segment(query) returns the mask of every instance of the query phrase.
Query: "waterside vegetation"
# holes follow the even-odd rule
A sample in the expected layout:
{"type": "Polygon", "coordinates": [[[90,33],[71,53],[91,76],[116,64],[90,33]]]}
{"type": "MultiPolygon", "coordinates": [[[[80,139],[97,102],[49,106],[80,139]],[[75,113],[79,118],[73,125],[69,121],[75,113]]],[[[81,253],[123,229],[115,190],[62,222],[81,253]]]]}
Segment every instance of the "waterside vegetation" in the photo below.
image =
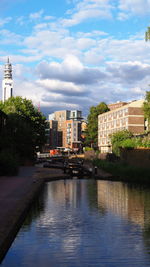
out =
{"type": "Polygon", "coordinates": [[[125,163],[119,161],[111,162],[107,160],[94,159],[93,161],[93,165],[106,171],[112,174],[113,175],[112,179],[116,181],[120,181],[133,183],[150,184],[150,169],[146,168],[132,166],[125,163]]]}

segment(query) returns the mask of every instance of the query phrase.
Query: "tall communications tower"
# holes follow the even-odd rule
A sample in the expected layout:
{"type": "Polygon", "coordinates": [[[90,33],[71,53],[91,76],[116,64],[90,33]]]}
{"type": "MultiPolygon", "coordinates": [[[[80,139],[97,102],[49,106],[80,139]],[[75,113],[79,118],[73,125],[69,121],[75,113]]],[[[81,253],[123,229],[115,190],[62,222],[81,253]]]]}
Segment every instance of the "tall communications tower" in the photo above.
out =
{"type": "Polygon", "coordinates": [[[13,96],[13,87],[12,72],[12,66],[10,62],[9,61],[9,57],[7,61],[7,62],[4,67],[4,78],[2,82],[2,101],[4,102],[8,99],[13,96]]]}

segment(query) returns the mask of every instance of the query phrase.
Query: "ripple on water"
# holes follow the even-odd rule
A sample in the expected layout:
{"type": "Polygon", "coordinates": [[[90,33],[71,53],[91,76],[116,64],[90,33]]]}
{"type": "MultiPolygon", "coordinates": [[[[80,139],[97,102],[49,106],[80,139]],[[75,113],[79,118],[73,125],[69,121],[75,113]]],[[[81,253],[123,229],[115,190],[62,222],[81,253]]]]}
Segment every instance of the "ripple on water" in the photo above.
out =
{"type": "Polygon", "coordinates": [[[149,189],[145,190],[141,188],[133,187],[120,183],[105,181],[73,180],[67,181],[59,181],[46,184],[45,188],[39,199],[33,206],[23,226],[20,230],[15,240],[1,265],[3,267],[45,267],[49,266],[72,267],[90,266],[107,267],[141,267],[150,266],[150,214],[149,210],[150,198],[149,189]]]}

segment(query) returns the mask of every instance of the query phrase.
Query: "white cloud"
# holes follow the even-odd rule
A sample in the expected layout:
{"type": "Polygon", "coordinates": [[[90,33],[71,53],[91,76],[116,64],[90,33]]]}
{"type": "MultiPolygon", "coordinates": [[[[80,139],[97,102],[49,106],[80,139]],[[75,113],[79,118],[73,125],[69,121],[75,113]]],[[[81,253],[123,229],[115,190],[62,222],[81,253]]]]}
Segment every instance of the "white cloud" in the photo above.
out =
{"type": "Polygon", "coordinates": [[[0,19],[0,27],[2,27],[6,24],[10,22],[12,19],[12,17],[5,17],[7,18],[0,19]]]}
{"type": "Polygon", "coordinates": [[[29,19],[32,20],[36,20],[41,18],[44,12],[43,8],[42,10],[39,11],[35,13],[31,13],[29,16],[29,19]]]}
{"type": "Polygon", "coordinates": [[[142,15],[149,14],[150,12],[150,0],[120,0],[119,3],[119,9],[126,12],[129,12],[129,14],[136,15],[142,15]]]}
{"type": "Polygon", "coordinates": [[[56,18],[53,16],[44,16],[44,18],[42,19],[47,20],[52,20],[56,18]]]}
{"type": "Polygon", "coordinates": [[[97,68],[90,68],[83,66],[83,65],[75,56],[69,55],[71,56],[67,56],[65,60],[61,63],[51,62],[53,63],[41,62],[37,67],[37,74],[39,75],[40,79],[55,79],[66,82],[72,82],[75,84],[79,85],[84,84],[84,85],[97,83],[100,80],[104,80],[109,77],[104,73],[104,72],[97,68]]]}
{"type": "Polygon", "coordinates": [[[22,36],[17,34],[13,32],[8,31],[10,30],[3,29],[1,30],[0,31],[1,38],[0,43],[1,45],[12,44],[10,45],[14,44],[21,45],[23,40],[22,36]]]}
{"type": "Polygon", "coordinates": [[[38,29],[32,36],[28,36],[24,41],[24,44],[29,50],[34,49],[38,50],[38,53],[44,57],[44,56],[48,56],[55,57],[63,59],[65,57],[69,54],[72,54],[77,56],[82,53],[81,52],[81,51],[86,49],[86,50],[96,45],[95,39],[91,38],[77,38],[72,36],[71,37],[69,32],[67,31],[62,30],[58,31],[52,31],[47,29],[43,30],[38,29]]]}
{"type": "Polygon", "coordinates": [[[120,12],[119,14],[118,12],[118,17],[117,15],[118,20],[123,21],[128,19],[129,17],[129,13],[120,12]]]}
{"type": "Polygon", "coordinates": [[[42,87],[44,87],[47,91],[52,92],[56,92],[54,93],[58,95],[69,96],[79,96],[77,95],[83,96],[81,95],[87,93],[85,89],[83,87],[75,85],[74,83],[70,82],[64,82],[57,80],[50,80],[46,79],[44,80],[38,80],[37,83],[38,84],[42,87]]]}
{"type": "Polygon", "coordinates": [[[117,81],[123,85],[127,84],[129,87],[132,83],[132,87],[134,84],[137,84],[148,76],[149,76],[150,79],[150,65],[146,64],[142,64],[141,62],[133,62],[128,61],[130,62],[118,63],[116,62],[108,63],[107,71],[112,74],[112,79],[117,81]]]}
{"type": "Polygon", "coordinates": [[[101,37],[102,36],[106,36],[109,34],[107,33],[102,31],[94,30],[95,31],[87,32],[78,32],[77,35],[78,38],[82,37],[83,39],[83,37],[86,38],[88,37],[89,39],[89,37],[92,38],[96,39],[101,37]]]}
{"type": "Polygon", "coordinates": [[[16,19],[16,24],[20,24],[18,25],[23,26],[26,22],[26,18],[23,16],[21,16],[16,19]]]}
{"type": "Polygon", "coordinates": [[[66,19],[63,19],[59,22],[61,23],[63,27],[70,27],[78,24],[85,21],[85,20],[93,18],[105,18],[110,19],[112,16],[111,11],[112,7],[109,3],[109,1],[105,0],[101,1],[101,0],[85,0],[77,2],[76,7],[72,10],[69,11],[68,14],[71,15],[70,18],[66,19]]]}
{"type": "Polygon", "coordinates": [[[30,99],[33,101],[34,105],[36,105],[37,106],[40,101],[41,103],[41,105],[44,106],[44,104],[41,100],[44,93],[46,93],[46,92],[43,87],[38,86],[35,82],[30,81],[21,79],[14,79],[14,89],[13,91],[15,96],[21,96],[25,98],[30,99]]]}

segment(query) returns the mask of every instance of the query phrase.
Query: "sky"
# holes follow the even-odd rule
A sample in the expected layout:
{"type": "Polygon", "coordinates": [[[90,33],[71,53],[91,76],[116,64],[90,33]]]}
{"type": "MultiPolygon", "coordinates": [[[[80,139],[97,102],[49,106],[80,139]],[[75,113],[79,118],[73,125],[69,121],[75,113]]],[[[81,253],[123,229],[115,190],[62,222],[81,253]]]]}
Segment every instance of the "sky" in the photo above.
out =
{"type": "MultiPolygon", "coordinates": [[[[59,0],[0,0],[0,83],[2,83],[4,67],[8,57],[13,66],[14,96],[20,96],[32,100],[34,105],[39,107],[46,116],[51,113],[58,110],[82,110],[84,116],[88,115],[91,106],[97,106],[101,101],[107,104],[114,103],[118,101],[129,101],[141,99],[145,97],[145,92],[150,90],[150,42],[145,42],[145,32],[150,24],[150,0],[59,0]]],[[[2,96],[2,90],[0,90],[0,99],[2,96]]]]}

